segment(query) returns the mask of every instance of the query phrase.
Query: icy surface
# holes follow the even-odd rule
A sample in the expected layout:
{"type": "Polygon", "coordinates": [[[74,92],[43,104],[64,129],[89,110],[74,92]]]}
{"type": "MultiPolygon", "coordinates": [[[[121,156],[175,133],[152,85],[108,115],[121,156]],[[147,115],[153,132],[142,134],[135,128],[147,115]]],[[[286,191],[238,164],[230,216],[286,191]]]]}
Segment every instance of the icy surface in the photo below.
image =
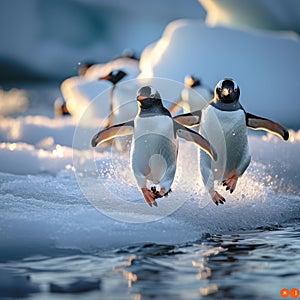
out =
{"type": "MultiPolygon", "coordinates": [[[[192,145],[184,143],[180,154],[178,171],[173,187],[173,192],[168,198],[160,200],[158,208],[149,208],[149,214],[159,214],[161,202],[166,201],[171,206],[184,198],[183,205],[170,215],[155,222],[136,224],[117,221],[127,215],[128,220],[140,220],[140,214],[133,209],[124,212],[123,207],[111,206],[113,218],[109,218],[92,206],[79,188],[72,165],[72,150],[68,147],[57,146],[52,150],[42,149],[25,143],[2,143],[0,149],[0,170],[4,173],[0,173],[1,200],[1,251],[13,247],[15,252],[47,251],[52,247],[74,248],[84,250],[98,248],[109,248],[138,242],[179,243],[197,239],[204,232],[227,232],[255,228],[263,226],[283,224],[297,217],[300,208],[299,187],[299,165],[295,159],[299,153],[300,147],[299,132],[291,132],[290,142],[284,142],[277,137],[250,135],[250,143],[253,159],[251,165],[239,182],[237,190],[230,196],[220,188],[228,200],[224,206],[215,207],[200,182],[197,164],[197,149],[192,145]]],[[[90,164],[96,158],[102,165],[102,173],[98,172],[95,165],[95,172],[87,174],[86,186],[90,193],[97,195],[99,201],[112,193],[145,204],[141,194],[136,187],[128,163],[128,157],[109,151],[95,153],[77,150],[73,154],[80,160],[82,166],[90,164]]]]}

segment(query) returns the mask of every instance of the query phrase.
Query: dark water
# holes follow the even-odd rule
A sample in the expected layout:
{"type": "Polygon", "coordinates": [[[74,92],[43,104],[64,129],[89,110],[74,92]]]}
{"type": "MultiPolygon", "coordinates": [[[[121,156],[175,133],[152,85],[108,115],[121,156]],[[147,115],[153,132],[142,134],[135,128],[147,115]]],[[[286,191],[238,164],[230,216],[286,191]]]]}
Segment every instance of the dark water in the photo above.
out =
{"type": "Polygon", "coordinates": [[[214,235],[204,234],[200,240],[179,245],[145,244],[130,245],[122,248],[110,249],[104,251],[95,249],[84,253],[75,250],[55,249],[48,255],[11,259],[0,264],[0,294],[3,299],[12,297],[32,299],[151,299],[281,299],[280,292],[282,288],[300,288],[300,223],[297,219],[294,224],[287,227],[260,228],[256,230],[230,234],[214,235]]]}

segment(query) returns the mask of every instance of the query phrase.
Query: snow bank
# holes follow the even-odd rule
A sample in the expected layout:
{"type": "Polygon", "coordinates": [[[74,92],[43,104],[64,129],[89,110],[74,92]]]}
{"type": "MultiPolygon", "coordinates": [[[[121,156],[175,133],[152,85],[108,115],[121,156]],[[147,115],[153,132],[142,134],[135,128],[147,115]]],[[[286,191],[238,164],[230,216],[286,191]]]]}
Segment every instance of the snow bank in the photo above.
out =
{"type": "MultiPolygon", "coordinates": [[[[72,144],[74,131],[77,125],[76,121],[72,118],[66,117],[67,118],[54,119],[42,116],[24,116],[26,117],[10,118],[3,118],[0,123],[0,141],[9,142],[21,142],[29,144],[36,145],[43,142],[47,138],[53,139],[52,144],[58,144],[70,147],[72,147],[72,144]]],[[[98,123],[94,126],[97,127],[98,123]]]]}
{"type": "Polygon", "coordinates": [[[32,174],[49,173],[55,175],[60,171],[66,168],[71,168],[72,164],[73,152],[71,148],[65,147],[58,145],[54,146],[53,150],[36,149],[33,145],[22,143],[0,143],[0,172],[3,172],[17,174],[32,174]]]}
{"type": "Polygon", "coordinates": [[[29,100],[25,90],[23,90],[14,88],[7,91],[0,89],[0,119],[2,115],[3,116],[7,116],[19,113],[25,112],[28,108],[29,100]]]}
{"type": "Polygon", "coordinates": [[[247,111],[277,120],[287,126],[299,126],[299,113],[300,104],[295,98],[295,92],[293,88],[298,85],[300,58],[300,44],[299,40],[274,34],[262,33],[252,33],[221,27],[210,28],[201,22],[194,20],[181,20],[170,23],[166,29],[161,39],[156,43],[146,48],[142,55],[140,65],[141,71],[140,78],[154,76],[168,78],[182,82],[187,74],[196,74],[212,87],[221,79],[225,77],[232,77],[237,81],[241,89],[241,102],[247,111]]]}
{"type": "Polygon", "coordinates": [[[288,0],[284,1],[278,0],[254,0],[250,1],[246,0],[199,0],[200,3],[207,11],[206,23],[211,26],[222,25],[233,26],[237,28],[246,27],[284,31],[293,31],[300,34],[299,27],[300,29],[300,4],[298,0],[288,0]]]}

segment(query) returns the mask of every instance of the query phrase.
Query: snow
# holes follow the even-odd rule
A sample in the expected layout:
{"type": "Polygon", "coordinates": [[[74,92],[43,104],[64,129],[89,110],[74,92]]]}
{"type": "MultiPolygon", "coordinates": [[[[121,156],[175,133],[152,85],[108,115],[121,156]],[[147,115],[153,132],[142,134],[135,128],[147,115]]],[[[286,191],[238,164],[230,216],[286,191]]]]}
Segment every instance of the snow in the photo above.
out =
{"type": "Polygon", "coordinates": [[[14,88],[7,91],[0,89],[0,119],[2,115],[3,116],[7,116],[19,113],[21,113],[27,110],[29,101],[25,90],[14,88]]]}
{"type": "MultiPolygon", "coordinates": [[[[131,172],[126,158],[119,158],[108,152],[101,153],[102,161],[107,161],[107,174],[99,176],[93,169],[94,175],[85,173],[83,179],[85,190],[79,189],[74,170],[70,164],[65,165],[70,158],[64,149],[60,149],[65,157],[62,162],[58,154],[46,152],[45,158],[41,158],[41,150],[29,149],[28,145],[18,145],[16,149],[0,148],[0,157],[9,158],[9,150],[11,166],[7,173],[0,173],[1,197],[1,243],[0,248],[15,246],[23,251],[32,251],[32,245],[48,249],[53,246],[87,250],[93,248],[107,248],[139,242],[178,243],[197,239],[205,232],[224,232],[234,230],[249,229],[272,224],[282,224],[296,217],[300,208],[298,164],[289,162],[299,153],[300,147],[299,132],[292,134],[293,142],[285,143],[276,138],[249,137],[254,159],[250,168],[241,180],[235,193],[227,196],[227,204],[221,207],[216,207],[205,193],[197,174],[195,159],[195,147],[182,147],[187,158],[185,162],[180,158],[179,172],[175,181],[172,194],[164,200],[160,200],[158,209],[148,208],[138,190],[131,182],[131,172]],[[87,200],[84,195],[87,190],[101,202],[100,211],[96,210],[87,200]],[[34,170],[30,176],[30,164],[37,164],[37,159],[47,167],[43,170],[34,170]],[[125,206],[116,206],[113,195],[123,196],[121,203],[127,204],[127,211],[123,210],[125,206]],[[167,206],[174,212],[165,216],[160,214],[167,206]],[[141,215],[139,207],[134,204],[138,203],[148,212],[141,215]],[[145,221],[141,224],[130,224],[125,221],[142,222],[141,217],[145,221]],[[111,213],[102,206],[110,203],[111,213]],[[128,195],[137,202],[129,202],[125,200],[128,195]],[[111,165],[116,171],[120,167],[121,172],[112,172],[111,165]],[[23,164],[13,160],[19,158],[23,164]],[[156,222],[145,222],[156,218],[156,222]],[[277,156],[284,158],[278,162],[277,156]]],[[[89,157],[86,166],[94,159],[89,157]]],[[[83,158],[85,153],[78,153],[83,158]]]]}
{"type": "MultiPolygon", "coordinates": [[[[116,247],[138,242],[177,243],[198,239],[204,232],[224,232],[234,230],[248,229],[292,221],[299,213],[299,165],[294,159],[300,152],[300,131],[290,131],[291,137],[287,143],[269,134],[265,135],[250,135],[250,144],[253,160],[249,169],[241,180],[235,193],[227,196],[227,203],[221,208],[215,206],[206,193],[200,181],[197,159],[197,150],[195,146],[184,142],[180,143],[179,163],[172,194],[167,198],[158,201],[159,207],[154,209],[147,206],[135,184],[132,172],[129,167],[129,153],[121,154],[113,150],[94,150],[89,146],[90,137],[96,132],[96,128],[83,121],[76,124],[73,118],[52,119],[40,116],[28,116],[14,119],[2,119],[1,128],[14,128],[13,122],[23,122],[21,128],[27,129],[13,141],[0,142],[0,153],[1,219],[0,224],[1,250],[10,249],[22,249],[22,253],[31,254],[33,250],[48,251],[53,247],[72,248],[84,250],[116,247]],[[68,122],[75,132],[73,144],[74,151],[67,139],[72,135],[68,122]],[[66,141],[64,146],[58,143],[60,139],[66,141]],[[81,148],[76,145],[81,144],[81,148]]],[[[2,136],[1,140],[10,139],[2,136]]]]}
{"type": "Polygon", "coordinates": [[[241,0],[237,1],[233,0],[199,0],[200,3],[207,11],[206,23],[211,26],[221,25],[230,27],[243,28],[254,28],[283,31],[291,31],[296,32],[299,36],[300,32],[299,30],[300,24],[299,22],[300,18],[300,4],[298,0],[288,0],[284,1],[278,0],[254,0],[250,1],[246,0],[241,0]]]}

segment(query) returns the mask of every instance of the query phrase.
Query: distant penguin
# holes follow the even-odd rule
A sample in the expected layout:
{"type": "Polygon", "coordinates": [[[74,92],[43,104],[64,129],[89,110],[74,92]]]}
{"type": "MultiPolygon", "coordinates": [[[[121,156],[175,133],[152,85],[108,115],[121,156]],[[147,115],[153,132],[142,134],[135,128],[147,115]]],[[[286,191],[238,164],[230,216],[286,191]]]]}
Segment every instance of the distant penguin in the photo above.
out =
{"type": "Polygon", "coordinates": [[[134,101],[130,101],[127,99],[133,99],[134,90],[136,90],[136,82],[128,83],[125,85],[118,85],[118,83],[122,81],[122,79],[126,77],[127,73],[122,70],[118,69],[114,70],[103,76],[99,77],[99,80],[105,80],[111,82],[112,86],[110,94],[110,116],[107,123],[106,128],[110,126],[115,123],[119,123],[127,121],[131,119],[136,115],[137,111],[136,103],[134,101]]]}
{"type": "Polygon", "coordinates": [[[167,195],[171,190],[171,186],[173,182],[176,170],[178,150],[178,136],[195,143],[211,157],[215,158],[215,153],[208,142],[199,134],[174,121],[168,110],[163,106],[160,94],[157,90],[150,86],[144,86],[137,90],[137,100],[139,109],[135,119],[121,124],[115,125],[101,131],[94,136],[92,140],[92,146],[94,147],[103,142],[119,136],[129,135],[133,135],[133,139],[131,149],[131,165],[137,184],[140,188],[146,202],[151,206],[157,206],[156,199],[167,195]],[[159,185],[161,189],[157,190],[155,186],[150,189],[147,188],[147,181],[151,181],[155,185],[159,185]]]}
{"type": "Polygon", "coordinates": [[[210,143],[217,153],[218,157],[217,161],[212,161],[206,153],[200,153],[200,169],[203,181],[212,199],[216,205],[225,203],[225,198],[216,191],[214,185],[215,180],[221,181],[226,188],[232,193],[235,189],[238,179],[245,171],[250,163],[251,157],[249,151],[247,132],[247,127],[254,129],[260,129],[268,131],[279,136],[284,140],[288,140],[289,134],[287,130],[279,124],[267,119],[246,112],[239,101],[240,89],[234,79],[226,78],[217,83],[214,92],[214,97],[203,109],[174,117],[174,120],[186,126],[191,126],[200,125],[200,132],[210,143]],[[216,131],[216,121],[221,125],[221,132],[216,131]]]}
{"type": "MultiPolygon", "coordinates": [[[[135,98],[135,92],[138,87],[136,81],[127,81],[126,84],[122,84],[123,79],[130,78],[126,72],[120,69],[115,69],[117,70],[113,70],[106,75],[99,78],[99,80],[104,80],[112,83],[112,87],[110,91],[110,112],[108,120],[105,128],[109,127],[116,123],[122,123],[132,119],[136,116],[137,112],[137,108],[136,101],[130,100],[135,98]]],[[[120,152],[126,151],[130,145],[131,139],[128,139],[128,137],[123,137],[114,140],[114,148],[120,152]]],[[[112,145],[112,140],[104,145],[104,148],[108,146],[112,145]]]]}
{"type": "MultiPolygon", "coordinates": [[[[68,109],[71,115],[76,119],[80,119],[83,113],[87,112],[86,107],[91,106],[94,108],[88,110],[90,119],[99,118],[103,120],[109,116],[110,112],[109,108],[110,106],[110,101],[109,97],[100,101],[93,101],[102,95],[101,94],[111,87],[111,82],[106,80],[99,80],[99,77],[105,77],[113,70],[123,70],[126,74],[125,79],[119,79],[122,81],[134,78],[140,73],[138,60],[125,57],[121,57],[102,64],[96,64],[93,62],[83,62],[78,64],[78,76],[73,76],[64,80],[61,85],[61,93],[67,104],[68,109]]],[[[136,89],[133,89],[133,95],[129,98],[127,93],[126,99],[132,99],[134,98],[136,89]]],[[[119,94],[118,89],[116,90],[115,97],[119,94]]],[[[136,110],[132,115],[134,118],[136,110]]],[[[137,105],[133,105],[135,110],[137,105]]],[[[124,119],[119,122],[125,121],[124,119]]]]}
{"type": "Polygon", "coordinates": [[[182,90],[180,100],[176,103],[170,108],[170,113],[174,114],[180,109],[182,108],[184,113],[198,110],[202,108],[204,103],[206,103],[212,99],[214,92],[197,77],[193,75],[185,75],[184,82],[185,86],[182,90]]]}

